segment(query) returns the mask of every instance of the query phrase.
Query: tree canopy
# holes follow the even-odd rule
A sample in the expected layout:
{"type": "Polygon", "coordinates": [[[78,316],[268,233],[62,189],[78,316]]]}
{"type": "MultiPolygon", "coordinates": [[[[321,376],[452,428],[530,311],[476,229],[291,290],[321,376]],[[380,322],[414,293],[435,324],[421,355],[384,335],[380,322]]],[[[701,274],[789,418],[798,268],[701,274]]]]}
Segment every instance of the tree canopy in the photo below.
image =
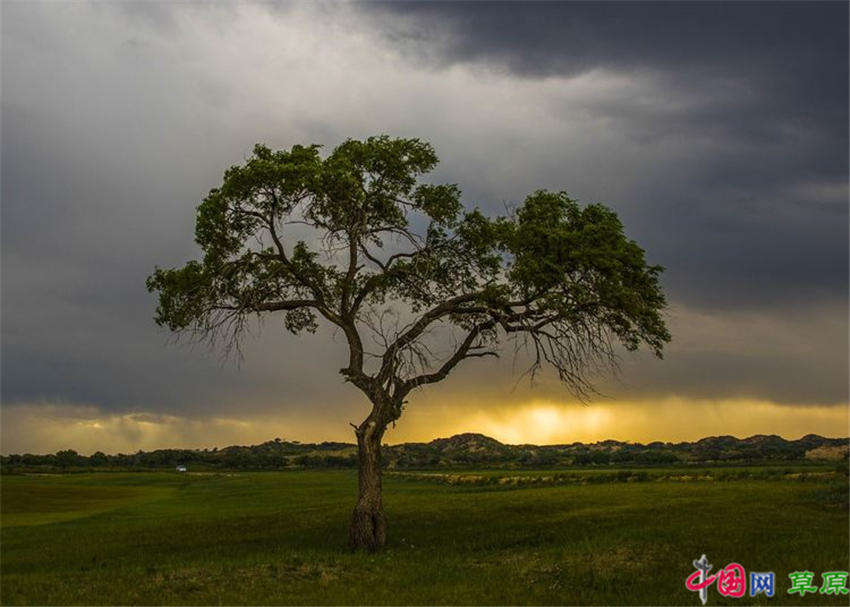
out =
{"type": "Polygon", "coordinates": [[[582,206],[564,192],[534,191],[511,215],[492,217],[464,208],[457,185],[420,183],[419,179],[435,167],[438,158],[428,142],[379,136],[360,141],[346,140],[323,159],[318,145],[300,146],[279,152],[258,144],[245,164],[227,169],[221,187],[213,189],[198,208],[195,239],[205,255],[178,269],[157,269],[147,282],[148,290],[160,293],[156,322],[174,331],[234,344],[252,317],[280,311],[290,332],[315,331],[320,318],[341,329],[347,338],[350,359],[341,373],[374,400],[378,394],[395,403],[388,419],[397,419],[403,398],[414,388],[443,380],[465,358],[495,355],[506,338],[530,349],[532,375],[548,363],[573,393],[583,399],[593,391],[592,372],[617,365],[616,343],[632,351],[645,344],[658,357],[670,337],[663,318],[665,299],[658,282],[661,266],[647,264],[642,247],[625,236],[617,214],[599,203],[582,206]],[[453,327],[454,347],[446,355],[436,352],[427,344],[427,335],[437,327],[453,327]]]}

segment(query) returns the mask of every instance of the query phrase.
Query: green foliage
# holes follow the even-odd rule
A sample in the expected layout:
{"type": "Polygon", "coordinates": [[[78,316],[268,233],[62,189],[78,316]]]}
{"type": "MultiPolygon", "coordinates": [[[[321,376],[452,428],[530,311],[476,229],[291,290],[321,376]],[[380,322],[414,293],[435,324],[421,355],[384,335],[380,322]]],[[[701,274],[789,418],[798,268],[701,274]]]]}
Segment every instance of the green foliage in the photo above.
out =
{"type": "Polygon", "coordinates": [[[647,264],[643,250],[625,235],[615,212],[597,203],[582,207],[564,193],[536,191],[509,217],[487,217],[477,209],[465,210],[457,185],[420,182],[439,162],[432,146],[417,139],[395,139],[384,135],[360,141],[346,140],[323,159],[316,144],[278,152],[258,144],[245,164],[227,169],[221,186],[211,191],[198,208],[195,238],[204,256],[177,269],[157,269],[147,280],[148,289],[159,294],[156,322],[175,332],[188,332],[203,340],[223,336],[234,344],[251,316],[280,311],[290,332],[315,331],[320,318],[344,330],[352,357],[343,374],[374,401],[390,403],[379,412],[383,423],[397,418],[407,392],[421,385],[443,380],[463,358],[497,354],[502,339],[522,339],[534,344],[533,372],[547,362],[579,397],[593,390],[584,373],[590,368],[616,365],[615,341],[632,351],[644,344],[658,357],[669,337],[662,314],[666,304],[658,279],[662,267],[647,264]],[[462,332],[455,353],[438,361],[422,343],[429,330],[440,323],[462,332]],[[375,320],[391,302],[420,317],[404,332],[389,334],[375,320]],[[386,345],[377,369],[370,370],[363,354],[363,333],[380,333],[374,341],[386,345]]]}
{"type": "Polygon", "coordinates": [[[507,273],[516,296],[522,299],[540,297],[540,308],[557,312],[567,323],[579,323],[585,318],[591,317],[613,330],[627,348],[634,351],[644,341],[660,358],[663,345],[670,337],[660,313],[666,303],[658,281],[662,267],[647,265],[643,250],[633,241],[625,237],[622,225],[615,212],[599,204],[592,204],[582,208],[564,192],[554,193],[541,190],[528,197],[513,219],[500,221],[499,231],[504,249],[514,257],[507,273]]]}

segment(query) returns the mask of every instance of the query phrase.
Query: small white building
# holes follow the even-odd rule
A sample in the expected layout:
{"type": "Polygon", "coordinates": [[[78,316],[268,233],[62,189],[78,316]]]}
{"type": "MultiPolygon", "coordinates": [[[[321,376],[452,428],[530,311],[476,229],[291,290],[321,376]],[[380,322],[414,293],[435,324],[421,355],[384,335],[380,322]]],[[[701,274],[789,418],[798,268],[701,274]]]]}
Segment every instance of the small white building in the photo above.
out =
{"type": "Polygon", "coordinates": [[[182,465],[179,465],[174,469],[178,472],[184,473],[187,472],[187,468],[186,466],[181,464],[182,465]]]}

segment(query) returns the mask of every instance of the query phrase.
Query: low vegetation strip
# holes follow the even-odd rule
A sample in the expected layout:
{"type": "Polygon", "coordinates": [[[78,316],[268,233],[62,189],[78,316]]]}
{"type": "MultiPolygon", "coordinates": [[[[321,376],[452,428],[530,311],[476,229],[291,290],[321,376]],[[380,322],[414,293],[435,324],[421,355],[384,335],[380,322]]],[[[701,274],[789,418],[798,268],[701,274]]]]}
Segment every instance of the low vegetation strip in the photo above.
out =
{"type": "MultiPolygon", "coordinates": [[[[481,434],[467,433],[423,443],[409,443],[382,446],[382,458],[385,468],[392,470],[435,468],[467,469],[472,468],[553,469],[570,466],[605,467],[720,464],[733,466],[786,463],[798,464],[848,460],[850,440],[808,435],[793,441],[770,435],[758,435],[742,439],[730,436],[708,437],[694,442],[641,444],[610,440],[589,444],[577,443],[561,445],[507,445],[481,434]]],[[[150,452],[110,455],[98,452],[87,457],[69,449],[53,454],[14,454],[0,457],[0,470],[5,474],[32,472],[49,472],[170,469],[181,465],[196,470],[278,470],[308,468],[357,468],[357,445],[334,442],[314,444],[276,439],[258,445],[226,447],[222,449],[161,449],[150,452]]]]}
{"type": "Polygon", "coordinates": [[[763,467],[738,469],[728,468],[693,470],[685,468],[675,468],[644,470],[587,471],[521,473],[473,474],[431,472],[387,472],[390,476],[404,480],[456,485],[467,485],[497,487],[613,483],[620,482],[695,482],[718,481],[725,482],[745,480],[786,480],[806,482],[841,481],[846,478],[843,469],[813,471],[809,470],[801,471],[784,468],[763,467]]]}

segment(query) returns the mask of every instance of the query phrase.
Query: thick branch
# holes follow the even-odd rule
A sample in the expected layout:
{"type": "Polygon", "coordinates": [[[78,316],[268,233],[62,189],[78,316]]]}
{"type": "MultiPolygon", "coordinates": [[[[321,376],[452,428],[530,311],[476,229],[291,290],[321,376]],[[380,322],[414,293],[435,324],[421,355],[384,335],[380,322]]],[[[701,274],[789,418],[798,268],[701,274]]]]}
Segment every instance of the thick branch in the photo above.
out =
{"type": "Polygon", "coordinates": [[[426,373],[402,382],[397,387],[394,395],[402,397],[415,388],[427,384],[436,383],[445,379],[454,368],[464,359],[473,357],[496,356],[494,351],[476,351],[475,343],[481,333],[494,327],[496,323],[493,319],[475,326],[469,333],[451,357],[436,371],[432,373],[426,373]]]}
{"type": "Polygon", "coordinates": [[[343,283],[343,289],[341,301],[341,315],[347,316],[354,311],[356,311],[356,307],[351,305],[350,301],[352,288],[357,274],[360,269],[358,265],[358,254],[360,234],[357,225],[353,225],[348,231],[349,247],[349,261],[348,268],[345,279],[343,283]]]}
{"type": "Polygon", "coordinates": [[[402,350],[421,336],[431,324],[444,317],[458,311],[463,304],[481,298],[482,293],[472,293],[458,296],[447,301],[433,308],[424,314],[406,331],[399,336],[394,343],[387,348],[382,358],[382,365],[377,377],[378,383],[384,383],[392,376],[395,356],[402,350]]]}

